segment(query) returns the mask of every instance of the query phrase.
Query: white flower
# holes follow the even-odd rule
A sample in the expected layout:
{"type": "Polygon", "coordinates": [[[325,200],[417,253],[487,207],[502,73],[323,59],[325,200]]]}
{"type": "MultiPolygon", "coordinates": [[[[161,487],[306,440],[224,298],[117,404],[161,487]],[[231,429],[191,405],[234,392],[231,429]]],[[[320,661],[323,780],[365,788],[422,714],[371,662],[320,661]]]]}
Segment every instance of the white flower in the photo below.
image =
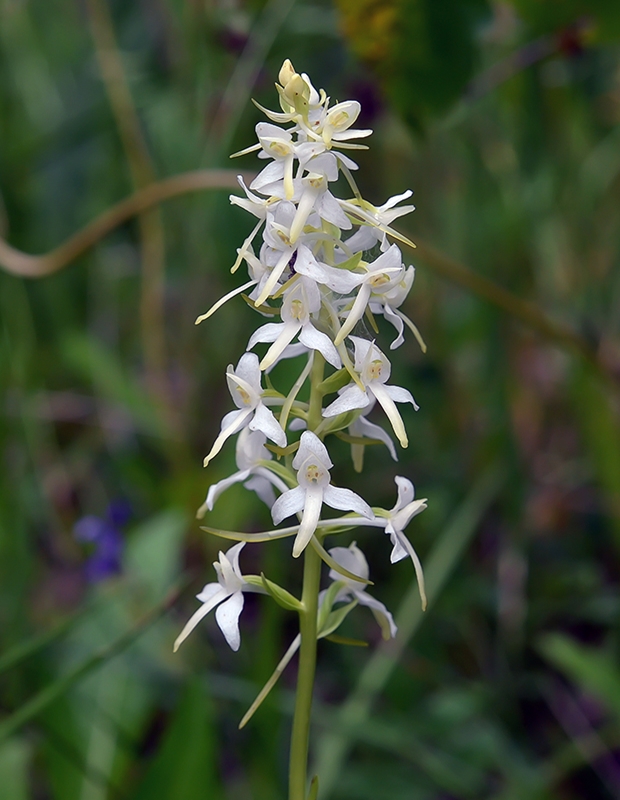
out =
{"type": "Polygon", "coordinates": [[[369,519],[373,517],[373,511],[360,496],[348,489],[335,487],[330,484],[329,470],[333,465],[325,446],[313,432],[305,431],[301,436],[300,445],[292,464],[297,471],[297,478],[299,485],[283,494],[277,499],[272,508],[273,523],[277,525],[285,518],[303,511],[302,518],[293,548],[293,556],[298,557],[308,544],[317,527],[323,502],[337,510],[351,510],[369,519]]]}
{"type": "Polygon", "coordinates": [[[338,398],[323,411],[323,416],[332,417],[351,410],[368,407],[374,396],[384,410],[402,447],[408,447],[408,441],[403,421],[395,403],[410,402],[417,411],[418,407],[409,391],[401,387],[386,385],[391,369],[390,362],[374,343],[360,338],[352,336],[355,347],[355,369],[359,372],[364,391],[355,383],[349,384],[338,398]]]}
{"type": "Polygon", "coordinates": [[[244,482],[246,488],[253,491],[271,508],[275,500],[273,485],[282,493],[288,489],[287,485],[275,474],[260,464],[261,461],[272,460],[272,455],[265,447],[266,436],[261,430],[251,432],[249,428],[245,428],[240,432],[236,445],[236,460],[238,471],[209,487],[205,503],[198,509],[197,518],[201,519],[207,510],[212,510],[215,502],[224,491],[235,483],[244,482]]]}
{"type": "Polygon", "coordinates": [[[356,233],[349,238],[346,243],[352,252],[369,251],[379,240],[382,252],[388,249],[387,234],[398,235],[396,231],[392,230],[391,225],[394,220],[415,210],[415,206],[411,205],[396,207],[398,203],[412,196],[412,191],[408,190],[403,193],[389,198],[383,205],[376,207],[365,201],[351,200],[347,201],[339,200],[340,204],[347,213],[361,220],[362,224],[356,233]]]}
{"type": "MultiPolygon", "coordinates": [[[[392,616],[383,603],[370,596],[366,591],[366,584],[347,578],[332,569],[329,574],[330,580],[341,582],[346,585],[336,595],[335,602],[341,602],[355,599],[360,605],[364,605],[370,608],[382,630],[383,636],[387,639],[396,635],[397,629],[392,616]]],[[[340,547],[331,548],[329,552],[336,562],[348,571],[365,579],[369,577],[369,567],[364,555],[354,541],[348,548],[340,547]]]]}
{"type": "Polygon", "coordinates": [[[339,345],[362,317],[372,296],[380,296],[398,286],[403,279],[405,271],[400,250],[396,245],[392,245],[388,250],[380,255],[374,262],[365,265],[366,273],[360,282],[360,288],[344,323],[335,340],[335,344],[339,345]]]}
{"type": "Polygon", "coordinates": [[[390,559],[393,564],[409,556],[412,560],[418,581],[423,610],[426,608],[427,603],[422,566],[413,547],[403,532],[412,518],[427,508],[427,499],[414,500],[414,486],[406,477],[396,476],[395,481],[398,488],[398,498],[396,504],[387,514],[387,521],[385,527],[385,531],[390,537],[393,547],[390,559]]]}
{"type": "Polygon", "coordinates": [[[218,582],[205,585],[201,593],[196,596],[203,604],[191,617],[176,640],[173,649],[175,653],[182,643],[206,615],[217,606],[216,620],[230,647],[235,651],[239,649],[240,643],[240,636],[238,620],[244,604],[243,591],[261,591],[245,582],[239,568],[239,555],[245,543],[241,542],[235,545],[225,553],[219,552],[219,560],[213,564],[217,574],[218,582]]]}
{"type": "Polygon", "coordinates": [[[375,294],[371,296],[369,306],[372,314],[382,314],[387,321],[391,323],[396,330],[397,336],[390,345],[390,349],[394,350],[404,342],[403,332],[405,321],[410,327],[414,324],[397,308],[404,302],[410,291],[415,275],[415,268],[411,266],[406,269],[399,282],[381,294],[375,294]]]}
{"type": "Polygon", "coordinates": [[[286,435],[270,410],[265,405],[262,400],[261,374],[257,356],[252,353],[246,353],[240,358],[236,370],[229,364],[226,374],[229,390],[238,410],[228,413],[222,420],[220,433],[214,443],[211,450],[204,460],[204,467],[220,451],[226,440],[246,427],[253,431],[260,430],[272,441],[280,447],[286,447],[286,435]]]}
{"type": "Polygon", "coordinates": [[[282,323],[268,323],[256,330],[249,340],[247,349],[251,350],[258,342],[273,342],[260,364],[260,369],[265,370],[272,366],[281,356],[284,350],[299,332],[299,341],[310,350],[318,350],[328,362],[338,369],[341,365],[341,359],[331,339],[313,325],[310,315],[321,310],[321,299],[319,291],[314,282],[300,277],[297,282],[285,295],[281,310],[282,323]]]}

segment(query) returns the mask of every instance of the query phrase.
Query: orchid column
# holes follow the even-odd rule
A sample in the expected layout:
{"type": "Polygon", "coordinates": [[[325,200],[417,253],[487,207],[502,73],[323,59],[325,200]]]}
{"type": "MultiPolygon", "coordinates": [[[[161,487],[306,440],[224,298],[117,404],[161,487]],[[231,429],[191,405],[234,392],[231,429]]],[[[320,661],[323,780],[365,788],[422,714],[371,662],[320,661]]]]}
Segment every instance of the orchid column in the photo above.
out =
{"type": "Polygon", "coordinates": [[[342,151],[366,148],[359,142],[372,132],[353,128],[361,108],[355,100],[331,105],[325,91],[317,92],[306,75],[296,73],[290,61],[284,62],[276,86],[282,111],[262,110],[271,121],[257,124],[258,143],[235,155],[255,152],[268,163],[248,187],[238,178],[243,194],[230,200],[257,218],[255,227],[239,249],[232,272],[246,262],[249,280],[217,302],[197,323],[209,317],[224,303],[239,293],[269,321],[254,332],[236,367],[230,365],[225,376],[236,409],[227,414],[204,465],[212,459],[235,436],[238,471],[210,487],[197,516],[202,517],[231,484],[241,482],[269,506],[275,526],[290,517],[298,520],[291,526],[249,535],[205,527],[205,531],[238,542],[214,563],[218,581],[207,584],[197,598],[202,602],[175,642],[175,650],[211,609],[216,609],[216,620],[232,650],[240,648],[239,619],[246,591],[262,592],[299,616],[300,631],[240,724],[245,726],[296,652],[300,651],[289,777],[289,800],[311,800],[318,795],[318,776],[307,785],[307,764],[317,640],[333,635],[355,605],[369,606],[387,639],[397,633],[391,614],[380,601],[368,594],[369,566],[356,542],[325,550],[325,538],[357,527],[382,529],[390,538],[392,563],[410,556],[417,576],[422,604],[426,605],[421,564],[403,529],[426,507],[426,500],[415,500],[413,486],[406,477],[396,476],[398,499],[392,510],[373,507],[351,489],[335,486],[331,480],[332,462],[324,440],[333,436],[349,442],[355,470],[362,471],[365,447],[384,444],[395,461],[398,457],[390,433],[367,418],[378,403],[402,448],[409,444],[397,403],[416,403],[407,389],[389,384],[391,366],[386,354],[366,335],[367,325],[378,335],[377,316],[395,328],[391,351],[402,345],[406,326],[425,349],[416,327],[400,309],[414,281],[414,267],[405,267],[399,247],[391,239],[414,246],[391,226],[396,218],[413,210],[412,205],[398,205],[411,196],[410,190],[377,207],[362,199],[352,176],[358,165],[342,151]],[[262,542],[293,536],[292,557],[305,557],[301,597],[261,576],[242,574],[239,558],[246,542],[262,542]],[[292,386],[281,392],[263,378],[281,359],[299,361],[299,374],[292,386]],[[329,188],[343,174],[354,197],[341,200],[329,188]],[[320,589],[323,562],[330,568],[328,588],[320,589]],[[324,517],[325,507],[348,513],[324,517]],[[299,399],[308,383],[310,393],[306,402],[299,399]],[[260,360],[253,349],[265,345],[260,360]]]}

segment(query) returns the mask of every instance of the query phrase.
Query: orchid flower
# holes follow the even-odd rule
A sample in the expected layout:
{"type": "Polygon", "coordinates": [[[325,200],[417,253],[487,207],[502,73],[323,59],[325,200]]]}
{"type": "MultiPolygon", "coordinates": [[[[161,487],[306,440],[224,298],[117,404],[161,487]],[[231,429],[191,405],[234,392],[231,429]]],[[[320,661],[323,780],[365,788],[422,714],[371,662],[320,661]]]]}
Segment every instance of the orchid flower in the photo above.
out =
{"type": "MultiPolygon", "coordinates": [[[[360,604],[370,608],[381,628],[384,639],[393,638],[397,632],[397,628],[394,622],[392,614],[388,611],[385,605],[371,596],[366,591],[366,584],[346,577],[332,569],[329,573],[330,579],[335,582],[341,582],[345,585],[336,595],[335,602],[345,602],[354,599],[360,604]]],[[[369,575],[369,568],[366,558],[354,541],[348,548],[342,547],[330,548],[329,553],[335,561],[349,572],[366,579],[369,575]]]]}
{"type": "Polygon", "coordinates": [[[370,300],[372,295],[382,295],[398,285],[402,281],[405,271],[400,250],[396,245],[392,245],[387,251],[383,253],[372,263],[365,265],[366,273],[360,282],[360,287],[346,319],[335,340],[335,344],[339,345],[353,329],[355,325],[362,317],[370,300]]]}
{"type": "Polygon", "coordinates": [[[175,641],[173,648],[175,652],[203,618],[217,606],[216,621],[232,650],[237,651],[240,646],[240,636],[238,620],[244,604],[243,592],[262,590],[245,582],[239,567],[239,555],[246,543],[242,542],[235,545],[225,553],[219,552],[219,558],[213,565],[217,575],[217,582],[207,584],[197,596],[203,605],[192,615],[175,641]]]}
{"type": "Polygon", "coordinates": [[[281,356],[284,350],[299,333],[299,340],[307,349],[319,351],[330,364],[337,368],[341,368],[341,359],[331,339],[324,333],[318,330],[311,321],[310,315],[320,311],[321,303],[320,293],[315,283],[301,278],[286,294],[281,310],[282,323],[268,323],[256,330],[249,340],[247,349],[251,350],[258,342],[273,342],[260,364],[260,369],[265,370],[272,366],[281,356]]]}
{"type": "Polygon", "coordinates": [[[347,241],[347,246],[354,252],[371,250],[377,242],[380,242],[382,253],[388,249],[387,234],[400,236],[391,227],[393,221],[398,218],[414,211],[416,206],[410,205],[396,207],[401,201],[409,198],[413,194],[410,189],[403,193],[389,198],[383,205],[376,207],[366,201],[353,200],[339,201],[341,206],[345,212],[362,222],[360,228],[347,241]]]}
{"type": "Polygon", "coordinates": [[[316,529],[323,503],[337,510],[351,510],[369,519],[373,517],[373,511],[360,496],[348,489],[334,487],[330,482],[329,470],[333,465],[325,446],[313,432],[305,431],[301,436],[299,448],[292,463],[293,468],[297,470],[298,486],[282,494],[275,502],[271,510],[274,524],[278,525],[284,519],[294,514],[303,512],[302,518],[293,548],[293,556],[298,557],[305,549],[316,529]]]}
{"type": "Polygon", "coordinates": [[[409,390],[400,387],[387,385],[391,370],[390,362],[374,343],[351,335],[355,348],[355,369],[359,374],[364,390],[355,383],[349,384],[335,401],[330,404],[323,412],[324,417],[333,417],[351,410],[368,407],[374,397],[383,408],[402,447],[408,447],[408,440],[402,418],[394,403],[412,403],[415,410],[419,409],[409,390]]]}
{"type": "Polygon", "coordinates": [[[238,410],[230,412],[224,416],[221,425],[221,430],[204,462],[204,467],[220,451],[226,440],[246,427],[253,431],[258,430],[262,431],[266,437],[282,448],[286,446],[286,435],[274,416],[272,411],[266,407],[262,400],[261,374],[257,356],[252,353],[245,353],[240,359],[235,370],[232,365],[228,366],[226,376],[229,390],[238,410]]]}
{"type": "Polygon", "coordinates": [[[396,476],[395,480],[398,491],[398,498],[394,507],[385,514],[386,520],[385,533],[389,535],[393,548],[390,558],[391,563],[395,563],[409,556],[412,560],[416,572],[423,610],[425,610],[427,603],[423,570],[419,559],[415,550],[405,535],[404,530],[412,519],[427,508],[427,499],[414,500],[414,487],[410,480],[401,476],[396,476]]]}
{"type": "Polygon", "coordinates": [[[272,455],[265,447],[266,436],[262,431],[258,430],[251,432],[248,426],[240,432],[236,445],[236,460],[238,471],[210,486],[204,503],[198,510],[196,515],[198,519],[202,518],[207,510],[212,510],[215,502],[224,491],[234,484],[243,482],[246,488],[253,491],[271,508],[275,500],[274,485],[281,493],[288,490],[287,485],[276,475],[260,463],[272,459],[272,455]]]}

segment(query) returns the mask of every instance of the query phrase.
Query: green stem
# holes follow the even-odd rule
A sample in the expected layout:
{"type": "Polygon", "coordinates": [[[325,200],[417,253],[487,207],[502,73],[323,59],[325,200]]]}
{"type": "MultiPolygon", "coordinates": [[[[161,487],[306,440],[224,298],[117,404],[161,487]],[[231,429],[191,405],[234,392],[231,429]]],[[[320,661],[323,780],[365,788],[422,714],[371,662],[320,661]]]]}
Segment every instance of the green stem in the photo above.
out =
{"type": "MultiPolygon", "coordinates": [[[[296,697],[291,743],[289,777],[289,800],[306,800],[307,782],[307,768],[311,714],[316,658],[318,600],[321,572],[321,559],[313,547],[307,547],[304,553],[304,567],[302,597],[303,610],[299,612],[301,640],[296,697]]],[[[311,389],[308,416],[308,430],[315,430],[322,421],[322,394],[318,388],[323,379],[324,367],[324,358],[315,351],[311,377],[311,389]]]]}

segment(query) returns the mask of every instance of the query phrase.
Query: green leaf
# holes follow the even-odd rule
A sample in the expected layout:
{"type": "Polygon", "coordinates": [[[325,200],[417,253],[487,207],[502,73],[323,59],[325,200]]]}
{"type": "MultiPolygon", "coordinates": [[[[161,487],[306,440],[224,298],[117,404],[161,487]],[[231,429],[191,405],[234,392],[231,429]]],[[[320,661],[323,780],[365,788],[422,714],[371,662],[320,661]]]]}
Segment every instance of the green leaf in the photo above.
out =
{"type": "Polygon", "coordinates": [[[128,539],[125,555],[124,565],[128,574],[135,577],[146,591],[151,602],[155,602],[169,590],[181,571],[181,551],[184,535],[188,522],[188,517],[185,512],[178,509],[169,509],[149,519],[134,530],[128,539]]]}
{"type": "Polygon", "coordinates": [[[344,368],[342,368],[333,373],[319,384],[318,389],[323,395],[334,393],[345,386],[350,382],[350,377],[348,371],[344,368]]]}
{"type": "Polygon", "coordinates": [[[345,637],[335,634],[331,634],[325,637],[327,641],[335,643],[349,646],[364,647],[368,647],[368,642],[361,640],[345,637]]]}
{"type": "Polygon", "coordinates": [[[340,590],[346,586],[345,581],[335,581],[330,585],[325,594],[318,613],[317,627],[320,631],[325,625],[327,619],[332,609],[336,596],[340,590]]]}
{"type": "Polygon", "coordinates": [[[319,782],[318,775],[314,775],[311,781],[309,792],[307,800],[317,800],[319,787],[319,782]]]}
{"type": "Polygon", "coordinates": [[[620,721],[620,670],[614,658],[606,651],[583,646],[572,639],[561,634],[555,633],[544,636],[539,642],[539,649],[546,658],[582,688],[602,700],[620,721]]]}
{"type": "Polygon", "coordinates": [[[211,700],[201,680],[195,677],[188,681],[168,727],[162,743],[136,792],[131,794],[133,800],[200,800],[214,800],[221,796],[218,789],[215,729],[211,700]]]}
{"type": "Polygon", "coordinates": [[[304,611],[304,604],[282,587],[266,578],[263,572],[260,577],[261,577],[262,584],[268,594],[282,607],[288,610],[298,611],[304,611]]]}
{"type": "Polygon", "coordinates": [[[332,634],[342,623],[353,608],[357,606],[357,600],[354,600],[349,603],[331,612],[330,613],[323,628],[318,631],[318,638],[324,638],[332,634]]]}
{"type": "Polygon", "coordinates": [[[0,748],[0,794],[3,800],[29,800],[29,775],[30,747],[28,743],[22,739],[12,738],[2,743],[0,748]]]}

